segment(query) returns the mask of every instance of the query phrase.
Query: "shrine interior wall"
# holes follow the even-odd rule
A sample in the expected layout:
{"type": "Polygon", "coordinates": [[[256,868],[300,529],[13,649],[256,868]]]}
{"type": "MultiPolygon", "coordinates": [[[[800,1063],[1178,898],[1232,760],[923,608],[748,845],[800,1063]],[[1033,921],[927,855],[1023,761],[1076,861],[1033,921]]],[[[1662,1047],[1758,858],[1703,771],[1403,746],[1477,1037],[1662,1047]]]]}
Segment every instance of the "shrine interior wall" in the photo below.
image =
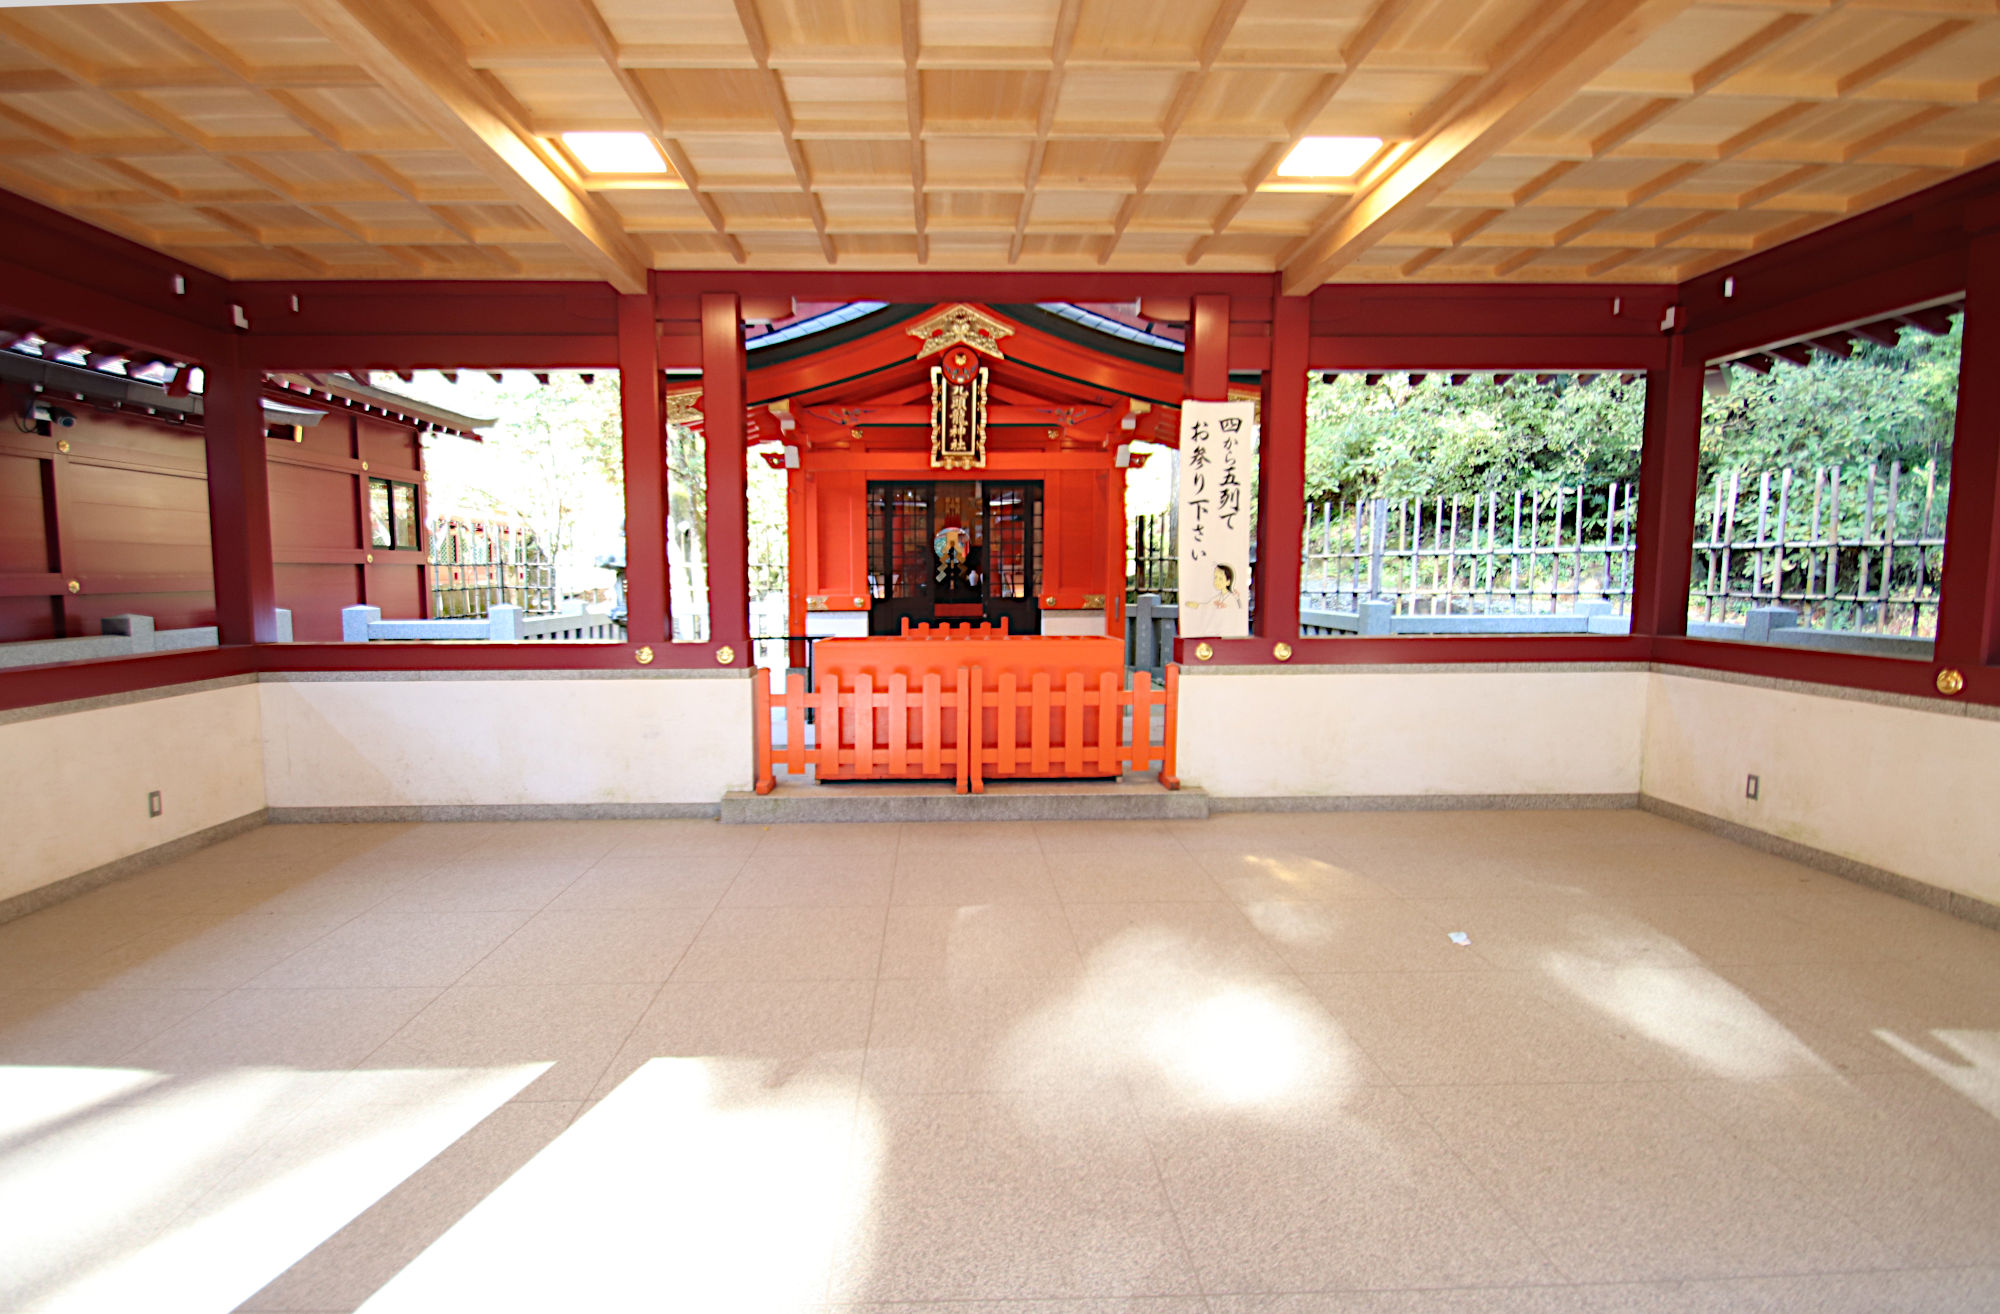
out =
{"type": "Polygon", "coordinates": [[[1642,781],[1647,799],[1993,904],[2000,904],[2000,813],[1992,805],[1993,782],[2000,778],[2000,709],[1668,667],[1648,677],[1642,781]],[[1747,798],[1746,777],[1758,776],[1757,799],[1747,798]]]}
{"type": "Polygon", "coordinates": [[[265,807],[259,686],[248,677],[0,714],[0,902],[236,822],[254,823],[265,807]],[[161,792],[161,815],[148,816],[148,794],[161,792]]]}
{"type": "Polygon", "coordinates": [[[1633,803],[1639,791],[1647,674],[1644,666],[1482,665],[1182,669],[1180,724],[1180,777],[1222,800],[1310,800],[1429,805],[1523,798],[1633,803]]]}
{"type": "Polygon", "coordinates": [[[750,673],[664,670],[267,674],[261,685],[265,784],[274,814],[296,811],[301,818],[445,818],[448,809],[469,809],[466,815],[714,815],[724,793],[752,785],[750,673]]]}

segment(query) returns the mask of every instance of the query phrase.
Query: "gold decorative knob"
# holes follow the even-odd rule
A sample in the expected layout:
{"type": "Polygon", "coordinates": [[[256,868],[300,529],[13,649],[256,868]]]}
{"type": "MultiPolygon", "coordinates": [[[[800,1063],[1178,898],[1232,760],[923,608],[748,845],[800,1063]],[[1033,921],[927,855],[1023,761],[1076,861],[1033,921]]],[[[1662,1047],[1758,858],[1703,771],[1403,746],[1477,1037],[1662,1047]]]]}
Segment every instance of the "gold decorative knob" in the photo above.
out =
{"type": "Polygon", "coordinates": [[[67,581],[67,591],[71,594],[76,594],[80,593],[80,581],[74,579],[67,581]]]}
{"type": "Polygon", "coordinates": [[[1195,649],[1195,655],[1198,660],[1206,662],[1212,659],[1214,652],[1212,647],[1208,642],[1204,641],[1198,644],[1195,649]]]}
{"type": "Polygon", "coordinates": [[[650,664],[654,659],[654,649],[649,646],[641,646],[634,654],[638,664],[645,665],[650,664]]]}
{"type": "Polygon", "coordinates": [[[1943,695],[1950,696],[1959,694],[1965,686],[1965,681],[1961,672],[1954,668],[1946,668],[1939,671],[1935,682],[1937,690],[1943,695]]]}
{"type": "Polygon", "coordinates": [[[1290,659],[1293,651],[1290,645],[1284,642],[1279,642],[1274,645],[1273,656],[1278,662],[1284,662],[1290,659]]]}
{"type": "Polygon", "coordinates": [[[715,655],[718,663],[726,666],[732,664],[736,655],[732,646],[724,645],[717,650],[715,655]]]}
{"type": "Polygon", "coordinates": [[[368,461],[362,460],[360,463],[360,467],[363,472],[367,472],[370,467],[368,461]]]}
{"type": "Polygon", "coordinates": [[[365,564],[372,564],[374,560],[372,552],[370,553],[365,553],[365,564]]]}
{"type": "Polygon", "coordinates": [[[56,444],[56,449],[59,454],[67,454],[71,449],[71,445],[67,439],[59,439],[56,444]]]}

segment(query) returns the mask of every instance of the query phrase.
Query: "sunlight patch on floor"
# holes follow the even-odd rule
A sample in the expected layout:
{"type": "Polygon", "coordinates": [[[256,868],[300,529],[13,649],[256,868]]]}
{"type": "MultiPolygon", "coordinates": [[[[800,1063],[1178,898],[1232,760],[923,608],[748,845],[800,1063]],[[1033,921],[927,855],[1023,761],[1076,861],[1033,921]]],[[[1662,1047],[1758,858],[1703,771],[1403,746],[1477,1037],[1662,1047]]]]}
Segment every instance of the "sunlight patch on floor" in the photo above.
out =
{"type": "Polygon", "coordinates": [[[838,1081],[734,1080],[741,1066],[704,1058],[650,1059],[361,1306],[369,1314],[434,1313],[441,1310],[520,1311],[651,1309],[805,1311],[823,1302],[832,1253],[852,1237],[866,1202],[874,1150],[865,1113],[858,1127],[854,1088],[838,1081]]]}
{"type": "Polygon", "coordinates": [[[348,1075],[275,1069],[236,1069],[191,1078],[113,1069],[73,1069],[60,1080],[47,1069],[0,1069],[0,1108],[13,1109],[15,1088],[46,1113],[57,1111],[66,1087],[70,1110],[40,1120],[43,1134],[14,1137],[0,1153],[0,1218],[5,1219],[7,1261],[0,1282],[0,1307],[23,1314],[92,1314],[112,1310],[144,1310],[151,1314],[226,1314],[428,1162],[547,1068],[545,1063],[502,1068],[375,1071],[348,1075]]]}
{"type": "Polygon", "coordinates": [[[1288,978],[1230,966],[1206,948],[1165,927],[1138,927],[1115,936],[1091,954],[1080,977],[1059,996],[1018,1025],[997,1054],[996,1082],[1003,1087],[1062,1084],[1078,1075],[1158,1085],[1197,1104],[1243,1108],[1279,1105],[1302,1097],[1308,1086],[1322,1095],[1351,1085],[1355,1051],[1333,1020],[1288,978]],[[1051,1070],[1054,1064],[1081,1066],[1083,1073],[1051,1070]]]}
{"type": "Polygon", "coordinates": [[[1939,1056],[1887,1030],[1878,1029],[1873,1034],[1908,1060],[1995,1118],[2000,1118],[2000,1032],[1951,1029],[1932,1030],[1929,1034],[1959,1057],[1959,1061],[1939,1056]]]}
{"type": "Polygon", "coordinates": [[[1742,1080],[1757,1080],[1828,1069],[1828,1065],[1801,1040],[1740,989],[1703,967],[1605,966],[1610,954],[1587,949],[1582,953],[1552,952],[1543,961],[1549,976],[1584,1001],[1648,1039],[1673,1050],[1717,1076],[1742,1080]]]}

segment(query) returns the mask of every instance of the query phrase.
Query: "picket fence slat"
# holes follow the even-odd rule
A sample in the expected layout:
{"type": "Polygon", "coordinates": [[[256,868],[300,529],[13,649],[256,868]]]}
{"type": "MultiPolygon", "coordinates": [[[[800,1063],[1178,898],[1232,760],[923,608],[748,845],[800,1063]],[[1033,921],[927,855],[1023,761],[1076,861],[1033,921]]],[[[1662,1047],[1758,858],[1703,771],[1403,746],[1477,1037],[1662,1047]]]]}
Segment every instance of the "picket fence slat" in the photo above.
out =
{"type": "Polygon", "coordinates": [[[1145,671],[1133,672],[1128,690],[1118,672],[1102,672],[1094,685],[1078,672],[1067,673],[1061,688],[1054,687],[1047,671],[1036,672],[1025,700],[1014,671],[1001,671],[989,692],[981,668],[959,667],[949,688],[937,672],[927,673],[914,697],[903,674],[892,675],[881,692],[865,674],[846,690],[830,673],[818,689],[808,693],[801,674],[788,674],[782,693],[774,694],[763,680],[754,688],[756,791],[769,793],[779,770],[802,776],[810,765],[826,778],[953,777],[959,792],[983,793],[987,777],[1116,775],[1125,769],[1154,770],[1168,788],[1178,788],[1176,741],[1179,666],[1169,664],[1159,687],[1145,671]],[[1156,742],[1151,729],[1154,709],[1163,709],[1165,733],[1156,742]],[[807,745],[807,713],[811,713],[818,742],[807,745]],[[786,735],[781,750],[777,740],[780,712],[786,735]]]}

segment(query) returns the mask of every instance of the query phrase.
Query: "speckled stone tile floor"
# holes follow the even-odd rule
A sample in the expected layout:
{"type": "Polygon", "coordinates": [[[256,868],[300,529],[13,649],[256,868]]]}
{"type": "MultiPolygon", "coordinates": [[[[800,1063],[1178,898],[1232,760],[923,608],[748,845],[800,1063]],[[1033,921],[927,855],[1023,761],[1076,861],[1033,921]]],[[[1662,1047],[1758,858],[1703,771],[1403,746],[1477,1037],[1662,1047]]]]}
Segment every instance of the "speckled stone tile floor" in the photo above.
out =
{"type": "Polygon", "coordinates": [[[700,822],[270,826],[0,927],[0,1311],[777,1311],[946,1310],[958,1314],[1304,1314],[1308,1311],[1944,1311],[2000,1309],[2000,935],[1641,812],[1226,814],[1200,822],[726,827],[700,822]]]}

